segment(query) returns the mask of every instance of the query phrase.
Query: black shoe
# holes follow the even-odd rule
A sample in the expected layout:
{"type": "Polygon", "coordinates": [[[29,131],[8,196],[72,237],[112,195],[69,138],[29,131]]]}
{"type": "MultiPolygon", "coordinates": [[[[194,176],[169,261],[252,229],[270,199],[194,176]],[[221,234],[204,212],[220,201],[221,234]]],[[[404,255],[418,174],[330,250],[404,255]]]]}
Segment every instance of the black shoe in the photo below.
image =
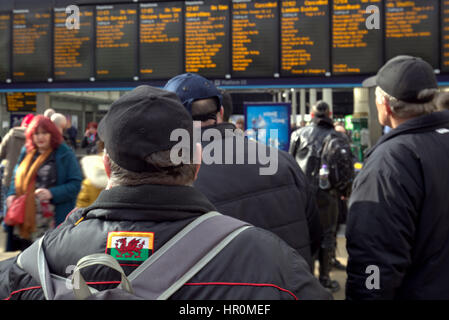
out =
{"type": "Polygon", "coordinates": [[[323,278],[319,280],[322,286],[328,289],[333,293],[334,293],[340,290],[340,286],[338,282],[329,278],[323,278]]]}
{"type": "Polygon", "coordinates": [[[335,269],[344,271],[346,270],[346,266],[345,266],[336,259],[333,259],[332,266],[335,269]]]}

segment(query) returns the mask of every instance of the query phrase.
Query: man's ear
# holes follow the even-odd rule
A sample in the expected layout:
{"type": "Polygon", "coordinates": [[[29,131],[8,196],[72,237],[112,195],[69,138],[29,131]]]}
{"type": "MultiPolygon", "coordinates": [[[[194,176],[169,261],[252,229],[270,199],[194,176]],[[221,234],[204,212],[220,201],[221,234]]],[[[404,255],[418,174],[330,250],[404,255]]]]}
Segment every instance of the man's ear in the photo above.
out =
{"type": "Polygon", "coordinates": [[[224,114],[224,110],[223,106],[221,106],[219,111],[217,113],[217,124],[223,123],[224,122],[223,118],[224,114]]]}
{"type": "Polygon", "coordinates": [[[200,143],[196,143],[195,148],[195,158],[193,159],[198,159],[197,163],[195,163],[195,174],[194,181],[196,180],[200,169],[202,156],[202,146],[200,143]]]}
{"type": "Polygon", "coordinates": [[[106,153],[103,156],[103,162],[106,173],[108,178],[110,178],[111,171],[110,166],[110,160],[106,153]]]}
{"type": "Polygon", "coordinates": [[[384,97],[384,104],[386,113],[391,116],[393,113],[390,106],[389,101],[388,99],[384,97]]]}

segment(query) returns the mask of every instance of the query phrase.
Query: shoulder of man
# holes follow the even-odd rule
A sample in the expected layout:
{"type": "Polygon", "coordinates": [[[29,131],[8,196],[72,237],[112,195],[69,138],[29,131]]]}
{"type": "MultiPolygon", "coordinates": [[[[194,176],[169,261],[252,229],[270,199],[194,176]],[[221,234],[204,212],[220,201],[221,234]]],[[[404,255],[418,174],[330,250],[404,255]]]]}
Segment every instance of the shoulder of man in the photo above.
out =
{"type": "Polygon", "coordinates": [[[310,271],[310,267],[301,255],[283,240],[273,233],[264,229],[253,227],[244,231],[232,242],[228,246],[221,257],[223,259],[232,259],[232,263],[227,270],[228,273],[238,271],[240,278],[252,280],[246,282],[269,283],[285,293],[285,298],[292,298],[301,300],[332,299],[332,297],[319,283],[310,271]]]}

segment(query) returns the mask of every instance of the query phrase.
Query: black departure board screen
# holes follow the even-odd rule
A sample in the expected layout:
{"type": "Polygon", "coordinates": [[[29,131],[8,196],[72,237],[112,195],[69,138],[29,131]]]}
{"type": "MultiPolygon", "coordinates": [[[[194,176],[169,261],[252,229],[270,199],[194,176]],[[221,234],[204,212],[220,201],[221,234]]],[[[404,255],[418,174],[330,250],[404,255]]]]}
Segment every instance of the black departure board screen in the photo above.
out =
{"type": "Polygon", "coordinates": [[[140,75],[142,79],[159,79],[170,78],[183,72],[183,58],[182,54],[183,48],[182,2],[173,2],[165,3],[162,2],[158,3],[146,3],[140,4],[140,75]]]}
{"type": "Polygon", "coordinates": [[[297,1],[281,1],[281,76],[316,75],[323,75],[330,71],[329,56],[329,6],[327,0],[322,1],[295,0],[297,1]]]}
{"type": "Polygon", "coordinates": [[[79,29],[74,28],[72,29],[67,28],[66,24],[67,14],[64,8],[54,8],[54,42],[53,46],[54,54],[54,76],[55,80],[89,80],[93,75],[93,66],[94,8],[92,7],[80,7],[80,14],[79,29]]]}
{"type": "Polygon", "coordinates": [[[10,79],[10,48],[11,42],[10,38],[11,30],[11,15],[6,12],[0,12],[0,82],[4,82],[10,79]]]}
{"type": "Polygon", "coordinates": [[[332,31],[332,73],[336,75],[349,74],[357,74],[376,73],[383,63],[383,36],[380,23],[380,13],[382,9],[382,4],[381,0],[342,0],[333,2],[332,31]],[[379,14],[379,22],[378,26],[367,26],[367,20],[370,14],[379,14]],[[379,9],[367,14],[365,9],[370,6],[374,6],[379,9]]]}
{"type": "Polygon", "coordinates": [[[442,0],[441,7],[441,22],[442,26],[441,27],[441,72],[449,72],[449,0],[442,0]]]}
{"type": "Polygon", "coordinates": [[[199,73],[206,77],[225,77],[229,72],[229,65],[228,61],[229,57],[229,5],[227,0],[214,0],[210,1],[185,1],[185,68],[186,72],[199,73]]]}
{"type": "Polygon", "coordinates": [[[403,54],[421,57],[428,62],[436,69],[439,64],[438,54],[439,50],[438,41],[439,43],[438,23],[439,19],[438,14],[438,9],[439,5],[438,0],[419,0],[411,1],[385,0],[386,13],[386,37],[385,42],[386,58],[387,60],[399,55],[403,54]]]}
{"type": "Polygon", "coordinates": [[[96,79],[103,80],[128,80],[133,79],[137,80],[137,5],[125,4],[127,5],[108,5],[96,7],[96,79]]]}
{"type": "Polygon", "coordinates": [[[52,22],[50,10],[34,9],[13,10],[13,77],[14,81],[51,81],[51,57],[52,53],[51,38],[51,24],[52,22]]]}
{"type": "Polygon", "coordinates": [[[36,112],[36,92],[10,92],[6,94],[7,108],[8,112],[36,112]]]}
{"type": "Polygon", "coordinates": [[[278,77],[277,71],[278,67],[279,55],[278,39],[279,35],[279,14],[278,1],[262,0],[257,1],[249,0],[232,0],[232,70],[233,76],[240,77],[278,77]]]}

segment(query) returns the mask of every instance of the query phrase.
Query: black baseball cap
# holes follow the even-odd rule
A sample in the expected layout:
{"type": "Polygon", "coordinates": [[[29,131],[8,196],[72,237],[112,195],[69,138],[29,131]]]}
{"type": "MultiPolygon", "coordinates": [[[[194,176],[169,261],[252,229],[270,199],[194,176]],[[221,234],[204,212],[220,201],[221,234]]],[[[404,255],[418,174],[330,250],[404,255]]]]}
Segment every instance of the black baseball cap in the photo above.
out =
{"type": "Polygon", "coordinates": [[[213,82],[198,74],[190,73],[184,73],[171,78],[164,87],[164,89],[176,93],[181,100],[183,104],[190,113],[192,112],[191,106],[194,101],[209,98],[215,98],[217,101],[217,113],[220,109],[222,104],[222,95],[213,82]]]}
{"type": "Polygon", "coordinates": [[[403,55],[391,59],[378,71],[377,75],[367,79],[362,83],[363,87],[373,87],[378,86],[388,94],[402,101],[413,103],[419,103],[428,102],[418,99],[418,93],[425,89],[438,89],[438,83],[432,66],[421,58],[403,55]]]}
{"type": "Polygon", "coordinates": [[[170,135],[176,129],[186,129],[192,138],[193,124],[191,116],[186,110],[175,93],[146,85],[142,85],[121,97],[113,103],[99,125],[98,131],[99,137],[103,140],[108,154],[115,163],[129,171],[138,172],[149,172],[160,171],[160,169],[150,165],[144,159],[154,152],[170,150],[179,141],[170,141],[170,135]]]}

